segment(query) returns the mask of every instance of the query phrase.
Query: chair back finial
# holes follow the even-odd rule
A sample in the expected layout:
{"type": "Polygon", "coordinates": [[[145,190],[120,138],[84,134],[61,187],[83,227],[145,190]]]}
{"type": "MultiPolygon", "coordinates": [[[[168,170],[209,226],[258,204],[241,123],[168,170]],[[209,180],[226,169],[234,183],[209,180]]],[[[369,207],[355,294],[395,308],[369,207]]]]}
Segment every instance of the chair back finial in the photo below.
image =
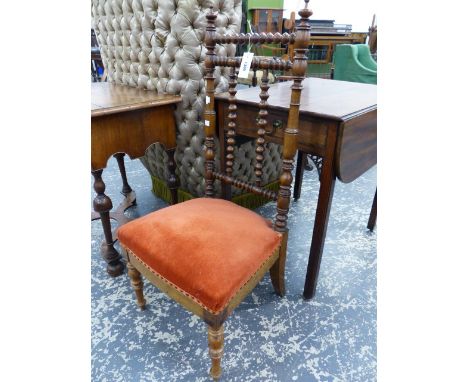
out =
{"type": "Polygon", "coordinates": [[[308,7],[309,0],[303,0],[305,1],[305,5],[303,9],[302,9],[298,12],[301,17],[301,23],[304,22],[306,23],[304,24],[308,24],[307,20],[313,13],[308,7]]]}

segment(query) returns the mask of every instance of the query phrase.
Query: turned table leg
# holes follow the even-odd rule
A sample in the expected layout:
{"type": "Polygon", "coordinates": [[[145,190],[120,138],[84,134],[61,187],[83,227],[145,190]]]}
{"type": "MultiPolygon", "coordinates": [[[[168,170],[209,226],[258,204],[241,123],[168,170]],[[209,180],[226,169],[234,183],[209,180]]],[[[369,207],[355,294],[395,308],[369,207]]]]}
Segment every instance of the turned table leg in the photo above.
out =
{"type": "Polygon", "coordinates": [[[175,148],[167,149],[166,152],[168,156],[168,169],[169,173],[167,181],[167,184],[171,194],[171,204],[173,205],[178,203],[178,191],[179,183],[175,172],[176,168],[176,164],[174,158],[175,148]]]}
{"type": "Polygon", "coordinates": [[[114,247],[109,213],[113,207],[111,199],[104,193],[105,189],[105,184],[102,178],[103,169],[92,171],[94,179],[94,189],[97,194],[93,202],[93,207],[96,212],[99,213],[105,237],[105,241],[101,249],[101,255],[107,263],[107,272],[113,277],[119,276],[123,273],[124,267],[120,255],[114,247]]]}
{"type": "Polygon", "coordinates": [[[122,188],[121,192],[124,196],[128,196],[132,191],[132,189],[128,183],[125,166],[124,159],[125,153],[117,153],[112,156],[117,160],[117,161],[122,180],[122,188]]]}
{"type": "Polygon", "coordinates": [[[124,160],[125,153],[117,153],[112,156],[117,160],[122,181],[122,187],[121,192],[125,197],[117,209],[115,219],[118,220],[121,225],[128,221],[124,215],[124,211],[130,207],[136,205],[136,195],[130,186],[127,179],[126,170],[124,160]]]}
{"type": "Polygon", "coordinates": [[[372,206],[371,211],[368,222],[367,227],[370,231],[373,231],[375,226],[377,215],[377,189],[376,189],[374,197],[372,206]]]}

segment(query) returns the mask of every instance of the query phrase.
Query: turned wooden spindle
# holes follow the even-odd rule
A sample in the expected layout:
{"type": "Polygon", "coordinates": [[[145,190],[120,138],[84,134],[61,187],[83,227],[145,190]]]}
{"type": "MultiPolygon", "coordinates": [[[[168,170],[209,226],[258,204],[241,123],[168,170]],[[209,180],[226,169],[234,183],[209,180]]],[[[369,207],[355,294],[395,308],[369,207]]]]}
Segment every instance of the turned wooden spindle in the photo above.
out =
{"type": "Polygon", "coordinates": [[[229,96],[229,112],[228,117],[229,121],[228,126],[228,130],[226,134],[227,139],[226,140],[227,145],[226,150],[226,167],[225,171],[228,176],[232,176],[233,171],[235,143],[237,112],[236,98],[235,96],[237,92],[236,88],[237,82],[236,67],[231,67],[229,78],[229,90],[228,88],[229,96]]]}
{"type": "Polygon", "coordinates": [[[260,187],[262,186],[263,166],[265,147],[265,136],[267,121],[268,111],[267,109],[268,105],[267,101],[269,97],[268,91],[269,87],[268,82],[268,70],[264,70],[262,75],[260,87],[261,91],[259,96],[261,100],[259,103],[259,111],[257,121],[257,128],[258,126],[257,134],[258,136],[256,140],[256,159],[255,168],[256,182],[256,186],[260,187]]]}
{"type": "Polygon", "coordinates": [[[257,85],[257,69],[255,68],[253,68],[253,73],[251,85],[254,87],[258,86],[257,85]]]}
{"type": "Polygon", "coordinates": [[[221,35],[215,34],[214,38],[214,42],[221,44],[233,44],[240,45],[249,44],[251,45],[268,44],[272,43],[277,44],[285,44],[294,43],[296,36],[294,33],[292,34],[285,33],[281,34],[277,32],[274,34],[261,32],[263,33],[249,33],[245,34],[241,33],[237,35],[221,35]]]}
{"type": "Polygon", "coordinates": [[[214,161],[215,155],[214,148],[215,122],[216,116],[214,108],[214,82],[215,78],[214,73],[214,60],[215,54],[214,50],[216,45],[215,40],[216,29],[215,22],[217,14],[213,12],[213,7],[210,7],[210,10],[206,16],[207,22],[205,37],[205,45],[207,49],[205,60],[206,100],[204,115],[205,147],[205,197],[214,197],[214,178],[213,174],[214,168],[214,161]]]}
{"type": "Polygon", "coordinates": [[[107,265],[107,271],[110,276],[115,277],[120,275],[123,273],[124,267],[120,255],[114,247],[110,219],[110,212],[113,207],[111,199],[105,194],[105,184],[102,178],[103,169],[92,171],[94,179],[94,189],[97,195],[95,197],[93,201],[93,207],[96,212],[99,213],[105,237],[105,242],[101,248],[101,254],[107,265]]]}
{"type": "Polygon", "coordinates": [[[221,363],[221,359],[223,354],[224,344],[224,329],[223,325],[216,327],[208,325],[208,338],[209,354],[211,359],[212,365],[210,370],[210,374],[214,380],[218,380],[221,376],[222,372],[221,363]]]}
{"type": "Polygon", "coordinates": [[[279,232],[286,232],[287,228],[287,222],[291,193],[291,185],[293,178],[292,172],[294,167],[294,159],[297,149],[297,140],[299,117],[300,100],[302,88],[302,82],[304,78],[307,67],[307,52],[310,34],[310,26],[307,20],[313,13],[307,8],[309,0],[305,0],[305,8],[299,11],[301,18],[300,22],[296,29],[296,38],[294,46],[294,50],[295,54],[292,69],[292,75],[293,81],[290,106],[287,125],[284,134],[283,156],[282,173],[280,177],[280,185],[278,194],[277,211],[274,229],[279,232]]]}
{"type": "Polygon", "coordinates": [[[143,283],[142,279],[141,274],[133,265],[129,260],[127,263],[128,273],[128,274],[130,278],[131,284],[135,292],[137,299],[137,305],[141,308],[139,309],[144,310],[146,305],[146,301],[144,297],[143,290],[143,283]]]}
{"type": "MultiPolygon", "coordinates": [[[[254,57],[251,64],[250,69],[252,70],[262,69],[282,70],[280,71],[290,70],[293,64],[289,61],[270,59],[261,59],[254,57]]],[[[239,68],[242,60],[242,57],[214,57],[210,59],[210,63],[214,66],[231,67],[239,68]]]]}
{"type": "Polygon", "coordinates": [[[245,190],[245,191],[252,192],[265,198],[273,200],[277,200],[277,194],[273,191],[266,189],[257,186],[226,175],[218,172],[214,172],[214,178],[222,181],[226,184],[229,184],[237,188],[245,190]]]}

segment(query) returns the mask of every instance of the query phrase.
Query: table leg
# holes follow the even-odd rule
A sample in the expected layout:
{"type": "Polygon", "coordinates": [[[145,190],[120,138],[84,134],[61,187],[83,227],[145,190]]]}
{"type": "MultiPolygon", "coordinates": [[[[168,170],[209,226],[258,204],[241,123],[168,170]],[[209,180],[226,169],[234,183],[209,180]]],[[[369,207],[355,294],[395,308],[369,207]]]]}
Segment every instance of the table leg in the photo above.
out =
{"type": "Polygon", "coordinates": [[[374,197],[372,206],[371,211],[368,222],[367,227],[370,231],[373,231],[375,226],[377,215],[377,189],[376,189],[374,197]]]}
{"type": "Polygon", "coordinates": [[[111,217],[119,222],[119,225],[125,224],[126,222],[131,221],[123,213],[130,207],[136,205],[136,195],[130,186],[127,179],[126,170],[124,160],[125,153],[117,153],[112,156],[117,160],[122,181],[122,185],[121,194],[125,196],[125,198],[120,204],[115,212],[111,213],[111,217]]]}
{"type": "Polygon", "coordinates": [[[168,156],[168,167],[169,175],[167,180],[167,184],[169,189],[171,193],[171,204],[173,205],[178,203],[178,191],[179,183],[175,172],[176,168],[176,164],[174,158],[175,148],[167,149],[166,152],[168,156]]]}
{"type": "Polygon", "coordinates": [[[128,183],[125,166],[124,159],[125,153],[117,153],[112,156],[117,160],[117,161],[122,180],[122,188],[121,192],[124,196],[128,196],[132,191],[132,189],[128,183]]]}
{"type": "Polygon", "coordinates": [[[333,155],[323,159],[323,163],[321,171],[320,182],[320,187],[315,219],[312,241],[311,245],[306,277],[303,295],[305,299],[311,299],[315,294],[321,260],[326,234],[329,216],[333,195],[336,178],[334,171],[333,155]]]}
{"type": "Polygon", "coordinates": [[[107,263],[107,272],[113,277],[119,276],[123,273],[124,267],[120,255],[114,247],[113,242],[109,213],[112,208],[112,200],[104,193],[105,189],[105,184],[102,178],[103,169],[92,171],[94,179],[94,189],[97,194],[93,202],[94,210],[99,213],[105,237],[105,241],[101,248],[101,255],[107,263]]]}
{"type": "Polygon", "coordinates": [[[299,150],[298,152],[296,172],[294,180],[294,188],[293,197],[295,201],[299,199],[300,198],[303,178],[304,168],[306,164],[307,160],[307,154],[299,150]]]}

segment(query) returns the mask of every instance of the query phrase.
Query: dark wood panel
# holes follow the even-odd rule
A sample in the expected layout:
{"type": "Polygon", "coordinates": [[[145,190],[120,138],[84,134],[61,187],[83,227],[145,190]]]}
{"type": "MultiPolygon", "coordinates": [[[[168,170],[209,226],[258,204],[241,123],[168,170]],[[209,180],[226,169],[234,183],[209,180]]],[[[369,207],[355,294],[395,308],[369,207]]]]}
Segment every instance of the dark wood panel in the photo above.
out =
{"type": "Polygon", "coordinates": [[[148,109],[135,110],[130,112],[106,115],[92,118],[91,127],[92,150],[91,159],[92,170],[105,168],[108,158],[115,153],[120,152],[124,152],[129,155],[132,159],[138,158],[144,155],[147,148],[153,143],[158,142],[164,145],[166,149],[173,148],[176,146],[176,139],[174,111],[175,105],[171,104],[148,109]]]}
{"type": "Polygon", "coordinates": [[[377,110],[363,114],[343,123],[340,128],[336,152],[336,172],[337,176],[342,182],[347,183],[351,182],[357,178],[377,163],[377,110]]]}
{"type": "Polygon", "coordinates": [[[159,105],[172,104],[181,102],[181,97],[167,94],[159,94],[156,92],[133,87],[103,82],[91,83],[91,116],[94,117],[128,111],[154,107],[159,105]]]}
{"type": "MultiPolygon", "coordinates": [[[[298,133],[298,149],[308,153],[323,156],[325,153],[325,148],[328,128],[330,124],[335,124],[335,122],[308,116],[300,119],[298,133]]],[[[287,111],[274,110],[269,106],[268,111],[265,141],[282,144],[288,116],[287,111]]],[[[242,106],[242,112],[238,113],[237,119],[236,134],[246,136],[252,138],[257,138],[257,132],[256,119],[258,115],[258,110],[253,106],[242,106]]],[[[224,102],[217,102],[218,108],[217,112],[218,118],[227,121],[228,108],[228,104],[224,102]]],[[[223,125],[227,125],[226,121],[223,125]]]]}

